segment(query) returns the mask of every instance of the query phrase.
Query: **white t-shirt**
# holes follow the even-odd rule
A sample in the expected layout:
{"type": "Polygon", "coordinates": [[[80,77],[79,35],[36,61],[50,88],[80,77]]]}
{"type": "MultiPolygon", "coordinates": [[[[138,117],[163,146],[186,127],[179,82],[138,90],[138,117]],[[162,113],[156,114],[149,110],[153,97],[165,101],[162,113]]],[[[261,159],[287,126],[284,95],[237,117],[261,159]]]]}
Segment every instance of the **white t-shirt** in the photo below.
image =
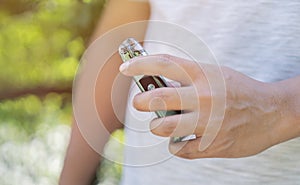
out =
{"type": "MultiPolygon", "coordinates": [[[[151,0],[151,20],[161,20],[177,24],[186,28],[198,36],[208,45],[220,64],[228,66],[258,80],[269,82],[289,78],[300,74],[300,2],[296,0],[288,0],[284,1],[276,0],[271,1],[261,0],[246,1],[238,0],[210,0],[151,0]]],[[[207,159],[187,160],[174,157],[168,152],[168,139],[155,136],[148,129],[149,121],[156,115],[149,113],[137,112],[131,105],[133,95],[139,91],[133,84],[129,99],[126,116],[125,139],[126,137],[125,158],[121,185],[178,185],[187,184],[192,185],[207,184],[252,184],[300,184],[300,138],[276,146],[256,156],[238,159],[207,159]]],[[[158,48],[151,44],[146,46],[150,54],[159,53],[168,53],[175,54],[166,49],[158,48]]]]}

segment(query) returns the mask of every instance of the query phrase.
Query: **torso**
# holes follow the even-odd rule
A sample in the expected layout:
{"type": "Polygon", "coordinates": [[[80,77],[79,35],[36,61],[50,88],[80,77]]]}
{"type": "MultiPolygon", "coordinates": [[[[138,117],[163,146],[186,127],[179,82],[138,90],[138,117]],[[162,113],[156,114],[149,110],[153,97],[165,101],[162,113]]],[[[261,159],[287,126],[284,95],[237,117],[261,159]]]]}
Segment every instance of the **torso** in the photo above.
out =
{"type": "MultiPolygon", "coordinates": [[[[300,74],[300,2],[296,0],[281,1],[277,0],[273,1],[259,0],[250,1],[216,0],[211,1],[203,0],[151,0],[152,14],[150,19],[166,21],[180,25],[194,33],[205,42],[214,54],[219,63],[233,68],[260,81],[271,82],[289,78],[300,74]]],[[[168,139],[160,138],[149,133],[148,124],[155,114],[137,112],[131,105],[133,95],[138,92],[137,88],[133,85],[127,109],[125,134],[127,146],[125,148],[125,163],[123,176],[122,185],[144,184],[142,185],[165,184],[179,185],[186,184],[271,184],[296,184],[300,182],[300,138],[276,146],[256,156],[239,159],[202,159],[189,161],[171,156],[168,152],[168,139]],[[130,167],[133,166],[144,166],[142,167],[130,167]]],[[[146,46],[150,54],[159,53],[168,53],[169,50],[161,48],[151,48],[151,45],[146,46]]]]}

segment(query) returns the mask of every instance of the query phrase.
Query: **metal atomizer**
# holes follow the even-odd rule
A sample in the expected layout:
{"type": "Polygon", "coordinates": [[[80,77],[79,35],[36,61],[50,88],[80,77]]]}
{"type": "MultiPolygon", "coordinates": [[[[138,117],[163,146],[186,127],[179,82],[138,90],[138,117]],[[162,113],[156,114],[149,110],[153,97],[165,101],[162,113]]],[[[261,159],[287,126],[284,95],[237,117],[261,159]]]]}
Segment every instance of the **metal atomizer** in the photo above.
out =
{"type": "MultiPolygon", "coordinates": [[[[142,56],[146,56],[148,55],[144,48],[134,39],[133,38],[129,38],[124,41],[123,41],[119,47],[119,54],[124,62],[126,62],[131,59],[135,57],[142,56]]],[[[137,75],[139,76],[134,76],[133,78],[135,82],[141,91],[141,92],[145,92],[157,88],[163,87],[167,87],[165,79],[161,76],[160,76],[159,76],[137,75]]],[[[181,111],[155,111],[157,117],[161,118],[167,116],[181,113],[181,111]]],[[[175,142],[179,142],[184,141],[191,140],[196,138],[195,134],[187,136],[179,137],[172,137],[172,141],[175,142]]]]}

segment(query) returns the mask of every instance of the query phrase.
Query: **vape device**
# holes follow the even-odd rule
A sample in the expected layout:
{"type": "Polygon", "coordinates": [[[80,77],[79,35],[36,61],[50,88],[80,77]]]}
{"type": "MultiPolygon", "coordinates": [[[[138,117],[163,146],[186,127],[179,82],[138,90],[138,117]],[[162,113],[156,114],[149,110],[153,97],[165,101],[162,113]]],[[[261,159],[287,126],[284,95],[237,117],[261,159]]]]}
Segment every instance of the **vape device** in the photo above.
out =
{"type": "MultiPolygon", "coordinates": [[[[135,57],[148,55],[144,48],[134,39],[133,38],[129,38],[124,41],[123,41],[119,47],[119,53],[124,63],[131,59],[135,57]]],[[[141,91],[142,92],[144,92],[163,87],[167,87],[165,79],[161,76],[160,76],[159,76],[137,75],[139,76],[134,76],[133,78],[135,82],[141,91]]],[[[159,118],[167,116],[181,113],[181,111],[155,111],[156,114],[159,118]]],[[[180,137],[172,137],[172,141],[175,142],[185,141],[197,138],[194,134],[192,135],[180,137]]]]}

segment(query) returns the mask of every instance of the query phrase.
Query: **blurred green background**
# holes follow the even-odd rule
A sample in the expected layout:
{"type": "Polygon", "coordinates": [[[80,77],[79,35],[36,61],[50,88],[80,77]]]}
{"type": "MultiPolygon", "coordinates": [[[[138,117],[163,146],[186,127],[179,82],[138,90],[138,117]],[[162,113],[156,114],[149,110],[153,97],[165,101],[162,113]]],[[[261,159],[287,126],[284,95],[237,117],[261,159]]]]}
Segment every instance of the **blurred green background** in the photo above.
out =
{"type": "MultiPolygon", "coordinates": [[[[72,110],[71,101],[72,82],[81,57],[88,43],[96,23],[101,15],[101,11],[105,5],[105,0],[0,0],[0,177],[0,185],[21,184],[25,185],[30,184],[57,184],[59,175],[63,162],[64,154],[69,136],[72,110]]],[[[106,169],[97,175],[109,180],[102,180],[102,184],[116,183],[120,177],[121,167],[105,160],[103,168],[106,169]]],[[[114,134],[122,138],[122,133],[118,132],[114,134]]]]}

